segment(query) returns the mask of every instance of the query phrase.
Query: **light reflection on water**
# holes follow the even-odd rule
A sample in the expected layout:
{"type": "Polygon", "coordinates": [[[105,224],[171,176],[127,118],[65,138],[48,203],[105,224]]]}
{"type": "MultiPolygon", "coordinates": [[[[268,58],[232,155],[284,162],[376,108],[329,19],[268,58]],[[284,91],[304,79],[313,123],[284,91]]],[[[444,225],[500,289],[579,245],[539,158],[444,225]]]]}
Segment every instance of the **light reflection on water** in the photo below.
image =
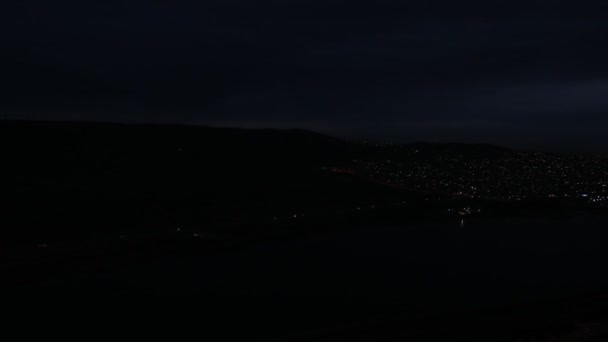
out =
{"type": "Polygon", "coordinates": [[[465,229],[454,229],[454,223],[434,223],[382,228],[371,227],[365,230],[336,233],[287,241],[273,241],[239,251],[212,256],[188,258],[180,257],[152,261],[145,270],[139,268],[132,271],[162,288],[169,288],[180,283],[183,291],[218,293],[222,294],[253,293],[270,296],[311,295],[335,296],[354,295],[400,298],[411,297],[417,300],[445,297],[481,303],[489,300],[510,298],[517,295],[526,296],[548,295],[566,291],[608,287],[608,276],[602,271],[604,263],[608,258],[608,219],[604,217],[581,216],[576,218],[557,220],[545,219],[467,220],[465,229]],[[165,275],[157,278],[156,273],[165,275]]]}

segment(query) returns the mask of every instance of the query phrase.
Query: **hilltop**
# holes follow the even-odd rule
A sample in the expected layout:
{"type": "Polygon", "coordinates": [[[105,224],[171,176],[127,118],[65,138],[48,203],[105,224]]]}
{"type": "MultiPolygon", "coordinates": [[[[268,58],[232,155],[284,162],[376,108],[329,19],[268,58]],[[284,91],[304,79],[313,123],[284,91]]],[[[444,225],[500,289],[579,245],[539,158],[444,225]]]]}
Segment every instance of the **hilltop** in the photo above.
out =
{"type": "Polygon", "coordinates": [[[345,165],[368,148],[305,130],[243,129],[166,125],[137,125],[61,122],[0,122],[0,149],[3,167],[0,200],[7,209],[0,222],[16,228],[11,234],[34,237],[33,230],[43,232],[45,237],[65,231],[77,235],[94,231],[166,229],[180,225],[217,228],[228,224],[233,225],[259,223],[304,212],[335,211],[341,208],[397,195],[398,191],[350,177],[336,175],[328,171],[330,166],[345,165]]]}

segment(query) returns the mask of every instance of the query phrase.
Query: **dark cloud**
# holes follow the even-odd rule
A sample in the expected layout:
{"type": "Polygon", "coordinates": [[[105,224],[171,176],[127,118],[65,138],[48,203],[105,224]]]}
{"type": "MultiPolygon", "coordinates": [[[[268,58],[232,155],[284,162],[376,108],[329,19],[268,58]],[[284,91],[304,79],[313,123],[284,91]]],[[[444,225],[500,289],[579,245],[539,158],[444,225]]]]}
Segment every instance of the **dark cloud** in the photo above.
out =
{"type": "Polygon", "coordinates": [[[551,1],[499,1],[489,2],[427,1],[421,2],[393,1],[355,2],[351,1],[60,1],[24,0],[3,14],[1,70],[8,90],[0,94],[0,110],[4,118],[33,118],[194,123],[245,126],[305,127],[348,137],[372,137],[395,140],[466,140],[532,146],[555,147],[608,148],[608,142],[599,141],[596,127],[608,124],[608,51],[605,47],[608,27],[604,17],[608,6],[602,2],[570,3],[551,1]]]}

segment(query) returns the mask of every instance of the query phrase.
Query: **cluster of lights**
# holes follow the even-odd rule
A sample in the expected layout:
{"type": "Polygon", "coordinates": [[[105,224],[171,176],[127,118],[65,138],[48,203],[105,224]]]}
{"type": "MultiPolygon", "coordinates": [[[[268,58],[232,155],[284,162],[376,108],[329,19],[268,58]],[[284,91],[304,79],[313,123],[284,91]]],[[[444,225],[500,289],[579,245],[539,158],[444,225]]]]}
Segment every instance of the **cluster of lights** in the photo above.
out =
{"type": "Polygon", "coordinates": [[[348,172],[391,185],[438,195],[464,199],[496,199],[517,201],[531,199],[546,199],[573,198],[590,199],[594,203],[606,201],[608,194],[608,160],[596,158],[576,156],[564,156],[542,153],[530,153],[526,152],[508,153],[501,157],[473,159],[451,154],[438,155],[422,158],[414,157],[422,151],[413,148],[401,147],[398,151],[404,155],[403,161],[397,158],[385,159],[357,160],[348,168],[348,172]]]}

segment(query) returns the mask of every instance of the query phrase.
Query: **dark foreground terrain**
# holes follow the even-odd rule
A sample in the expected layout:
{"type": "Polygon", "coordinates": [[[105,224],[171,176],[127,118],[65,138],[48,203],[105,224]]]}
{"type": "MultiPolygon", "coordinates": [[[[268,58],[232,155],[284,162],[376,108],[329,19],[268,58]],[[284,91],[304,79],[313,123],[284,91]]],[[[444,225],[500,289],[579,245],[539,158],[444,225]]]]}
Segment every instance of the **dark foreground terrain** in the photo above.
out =
{"type": "MultiPolygon", "coordinates": [[[[404,149],[418,155],[421,145],[407,147],[358,145],[303,131],[237,130],[199,127],[7,122],[0,124],[2,159],[1,269],[3,294],[56,298],[154,295],[175,296],[213,317],[198,323],[202,337],[218,336],[222,339],[297,341],[378,340],[605,341],[608,323],[608,277],[603,269],[608,256],[608,220],[602,202],[591,202],[588,196],[572,198],[543,197],[547,183],[524,192],[532,199],[511,199],[480,192],[462,193],[464,175],[482,165],[501,166],[496,160],[513,160],[513,151],[483,146],[423,146],[428,154],[408,157],[404,149]],[[467,160],[467,171],[451,179],[446,191],[430,176],[459,174],[455,160],[467,160]],[[418,188],[401,171],[428,170],[414,176],[429,180],[418,188]]],[[[603,197],[603,180],[584,181],[594,200],[603,197]]],[[[567,176],[590,179],[587,173],[568,171],[567,176]]],[[[566,165],[556,155],[547,167],[566,165]]],[[[587,159],[587,165],[603,166],[604,160],[587,159]]]]}
{"type": "Polygon", "coordinates": [[[134,236],[7,249],[3,253],[3,291],[14,296],[51,296],[55,298],[107,298],[109,294],[125,296],[158,295],[173,297],[196,309],[196,314],[211,314],[212,318],[199,323],[203,337],[218,336],[222,339],[329,341],[340,340],[433,340],[439,338],[466,338],[470,340],[512,341],[536,339],[542,341],[588,341],[607,337],[608,277],[604,271],[608,235],[605,230],[608,217],[601,215],[580,214],[564,218],[470,219],[462,227],[460,222],[417,223],[394,226],[360,226],[328,233],[236,241],[184,232],[161,236],[134,236]]]}

